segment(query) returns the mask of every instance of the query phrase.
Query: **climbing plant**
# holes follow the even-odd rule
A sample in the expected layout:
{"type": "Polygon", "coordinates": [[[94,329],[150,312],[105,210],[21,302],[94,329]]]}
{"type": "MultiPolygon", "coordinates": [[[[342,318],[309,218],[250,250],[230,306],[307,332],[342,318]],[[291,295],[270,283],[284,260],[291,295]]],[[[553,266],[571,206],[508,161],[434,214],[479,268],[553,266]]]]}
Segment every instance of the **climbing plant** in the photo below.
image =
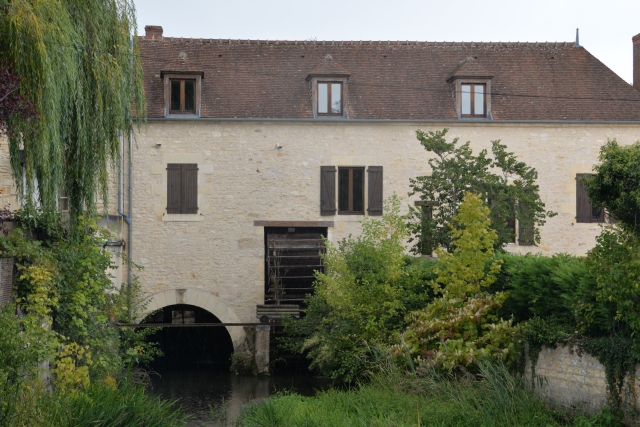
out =
{"type": "Polygon", "coordinates": [[[127,136],[133,122],[140,124],[146,111],[138,46],[135,36],[136,26],[134,5],[131,0],[0,0],[0,62],[11,63],[15,73],[21,76],[19,94],[29,100],[40,114],[32,120],[13,114],[9,119],[15,132],[9,135],[9,145],[13,175],[26,212],[39,204],[44,213],[55,211],[60,190],[64,190],[69,198],[70,213],[74,219],[85,211],[96,211],[96,195],[106,202],[110,168],[116,166],[121,131],[127,136]],[[24,167],[21,162],[20,150],[24,150],[24,167]]]}

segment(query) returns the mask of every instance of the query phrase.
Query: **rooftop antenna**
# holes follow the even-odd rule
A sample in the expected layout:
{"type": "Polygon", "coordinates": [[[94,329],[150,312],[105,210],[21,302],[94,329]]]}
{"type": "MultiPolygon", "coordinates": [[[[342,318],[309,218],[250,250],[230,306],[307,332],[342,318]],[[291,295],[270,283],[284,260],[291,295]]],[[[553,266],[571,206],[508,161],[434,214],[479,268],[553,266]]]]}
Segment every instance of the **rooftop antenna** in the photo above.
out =
{"type": "Polygon", "coordinates": [[[577,27],[576,32],[575,47],[582,47],[579,43],[579,27],[578,29],[577,27]]]}

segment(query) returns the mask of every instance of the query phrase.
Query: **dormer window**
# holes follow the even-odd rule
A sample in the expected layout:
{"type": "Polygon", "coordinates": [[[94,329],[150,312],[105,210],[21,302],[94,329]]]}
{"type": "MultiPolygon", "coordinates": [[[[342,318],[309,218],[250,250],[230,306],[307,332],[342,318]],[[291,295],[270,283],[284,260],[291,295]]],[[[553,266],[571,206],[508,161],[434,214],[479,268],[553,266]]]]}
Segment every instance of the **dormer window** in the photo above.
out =
{"type": "Polygon", "coordinates": [[[164,109],[165,117],[199,117],[201,106],[201,81],[204,73],[188,71],[184,72],[176,71],[164,71],[160,74],[164,81],[164,109]]]}
{"type": "Polygon", "coordinates": [[[491,83],[494,76],[479,63],[477,57],[468,57],[458,65],[447,80],[455,96],[455,107],[456,113],[459,119],[492,119],[491,104],[491,83]]]}
{"type": "Polygon", "coordinates": [[[306,80],[310,82],[311,96],[311,103],[314,118],[348,118],[348,79],[350,74],[338,64],[333,59],[331,55],[326,55],[324,58],[307,77],[306,80]]]}
{"type": "Polygon", "coordinates": [[[464,117],[486,117],[486,100],[485,96],[486,90],[486,84],[461,84],[461,115],[464,117]]]}
{"type": "Polygon", "coordinates": [[[318,99],[317,112],[318,115],[342,115],[343,108],[342,99],[342,82],[317,82],[317,101],[318,99]]]}

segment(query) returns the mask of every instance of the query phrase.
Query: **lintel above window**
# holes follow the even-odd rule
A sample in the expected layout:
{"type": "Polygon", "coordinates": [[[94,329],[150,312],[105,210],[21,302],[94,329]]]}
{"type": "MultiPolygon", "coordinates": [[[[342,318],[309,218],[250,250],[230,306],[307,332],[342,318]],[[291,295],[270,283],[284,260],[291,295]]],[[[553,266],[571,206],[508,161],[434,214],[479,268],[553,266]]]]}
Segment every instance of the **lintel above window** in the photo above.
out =
{"type": "Polygon", "coordinates": [[[203,72],[195,72],[163,71],[161,74],[164,84],[164,109],[165,117],[199,117],[201,108],[201,81],[203,77],[203,72]]]}

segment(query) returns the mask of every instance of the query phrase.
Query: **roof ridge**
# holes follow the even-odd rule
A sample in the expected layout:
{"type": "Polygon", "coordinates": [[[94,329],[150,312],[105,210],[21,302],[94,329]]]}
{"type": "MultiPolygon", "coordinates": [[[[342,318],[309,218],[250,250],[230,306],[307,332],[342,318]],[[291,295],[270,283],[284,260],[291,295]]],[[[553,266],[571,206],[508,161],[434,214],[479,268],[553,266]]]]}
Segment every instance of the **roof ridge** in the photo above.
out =
{"type": "Polygon", "coordinates": [[[371,40],[269,40],[235,39],[229,39],[170,37],[160,36],[157,38],[154,36],[137,36],[140,41],[178,42],[191,43],[196,42],[214,44],[241,45],[328,45],[353,46],[357,45],[400,46],[425,46],[448,47],[496,47],[503,48],[526,47],[553,47],[557,48],[568,47],[575,47],[575,42],[571,41],[557,42],[476,42],[472,41],[464,42],[431,41],[371,40]]]}

